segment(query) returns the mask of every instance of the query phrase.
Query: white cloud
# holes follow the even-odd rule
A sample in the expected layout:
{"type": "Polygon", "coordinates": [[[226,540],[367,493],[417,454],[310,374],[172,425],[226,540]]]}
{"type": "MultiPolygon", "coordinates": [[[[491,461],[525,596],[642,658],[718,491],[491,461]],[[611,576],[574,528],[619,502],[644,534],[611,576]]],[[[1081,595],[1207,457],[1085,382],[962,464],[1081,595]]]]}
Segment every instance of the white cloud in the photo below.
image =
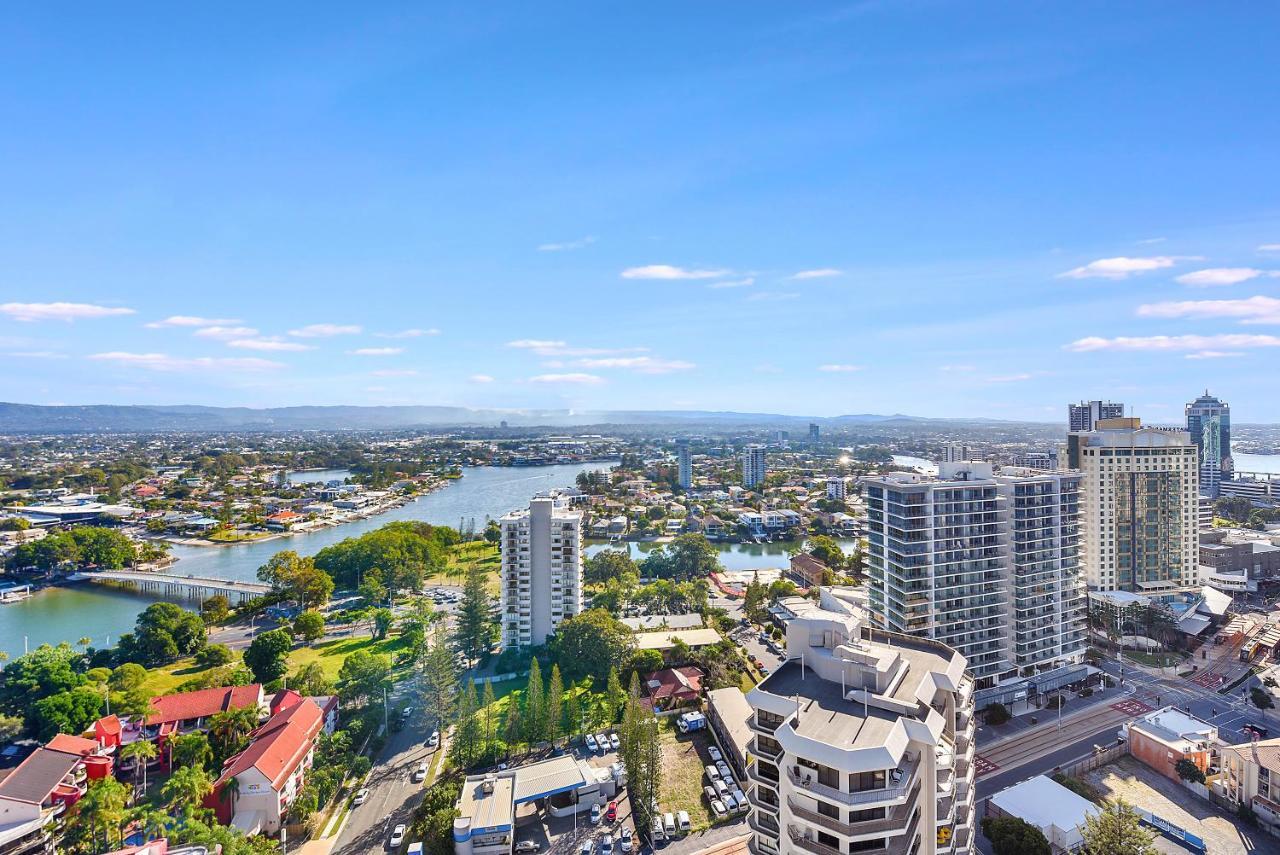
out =
{"type": "Polygon", "coordinates": [[[1076,352],[1115,351],[1143,351],[1156,352],[1179,351],[1204,351],[1280,347],[1280,337],[1270,335],[1221,334],[1217,335],[1190,335],[1104,338],[1100,337],[1085,337],[1067,345],[1065,349],[1076,352]]]}
{"type": "Polygon", "coordinates": [[[834,277],[843,275],[843,271],[833,268],[819,268],[814,269],[799,271],[788,278],[792,280],[807,280],[834,277]]]}
{"type": "Polygon", "coordinates": [[[818,366],[817,370],[821,372],[836,373],[850,373],[863,370],[863,366],[848,364],[825,364],[818,366]]]}
{"type": "Polygon", "coordinates": [[[1082,279],[1090,278],[1125,279],[1132,275],[1174,266],[1182,258],[1169,256],[1145,257],[1144,258],[1122,257],[1099,259],[1060,274],[1057,278],[1082,279]]]}
{"type": "Polygon", "coordinates": [[[612,348],[598,348],[570,346],[563,340],[521,339],[507,342],[506,347],[531,351],[537,355],[551,357],[585,357],[604,356],[647,352],[648,348],[642,347],[612,348]]]}
{"type": "Polygon", "coordinates": [[[529,349],[537,351],[563,348],[567,346],[566,342],[562,340],[521,339],[506,342],[506,346],[510,348],[523,349],[529,349]]]}
{"type": "Polygon", "coordinates": [[[481,384],[485,384],[494,382],[495,378],[489,375],[483,374],[474,374],[469,377],[470,382],[481,384]]]}
{"type": "Polygon", "coordinates": [[[359,348],[347,351],[348,355],[363,356],[374,356],[374,357],[398,355],[404,352],[404,348],[396,347],[369,347],[367,348],[359,348]]]}
{"type": "Polygon", "coordinates": [[[119,365],[145,368],[151,370],[172,372],[196,370],[232,370],[256,371],[276,369],[285,367],[283,363],[252,357],[197,357],[193,358],[175,357],[160,353],[137,353],[114,351],[89,355],[91,360],[115,363],[119,365]]]}
{"type": "Polygon", "coordinates": [[[344,325],[325,323],[318,323],[305,326],[288,332],[291,336],[308,338],[317,337],[328,337],[358,334],[363,331],[360,325],[344,325]]]}
{"type": "Polygon", "coordinates": [[[1280,298],[1257,295],[1249,298],[1224,300],[1174,301],[1140,305],[1137,310],[1138,316],[1164,318],[1236,318],[1245,324],[1280,324],[1280,298]]]}
{"type": "Polygon", "coordinates": [[[1015,373],[1017,374],[1000,375],[988,377],[985,380],[990,383],[1008,383],[1021,382],[1033,379],[1033,375],[1029,373],[1015,373]]]}
{"type": "Polygon", "coordinates": [[[724,269],[688,269],[675,266],[659,264],[628,268],[622,271],[621,277],[625,279],[660,280],[694,280],[713,279],[728,275],[731,271],[724,269]]]}
{"type": "Polygon", "coordinates": [[[150,322],[144,325],[148,328],[154,329],[172,327],[203,327],[232,325],[241,323],[240,319],[229,319],[225,318],[219,319],[194,316],[187,316],[175,315],[160,321],[150,322]]]}
{"type": "Polygon", "coordinates": [[[1270,243],[1268,244],[1262,244],[1257,247],[1257,251],[1262,252],[1280,252],[1280,243],[1270,243]]]}
{"type": "Polygon", "coordinates": [[[304,344],[297,342],[284,341],[276,337],[268,338],[252,338],[236,339],[226,342],[229,347],[262,351],[281,352],[298,352],[314,350],[314,346],[304,344]]]}
{"type": "Polygon", "coordinates": [[[528,379],[530,383],[551,384],[597,385],[605,382],[604,378],[595,375],[584,373],[558,373],[537,375],[528,379]]]}
{"type": "Polygon", "coordinates": [[[110,307],[92,304],[65,302],[41,303],[25,303],[12,302],[0,304],[0,313],[19,321],[30,322],[34,321],[55,320],[69,322],[77,320],[136,314],[134,309],[121,307],[110,307]]]}
{"type": "Polygon", "coordinates": [[[380,338],[397,339],[415,338],[425,336],[435,336],[440,334],[440,330],[436,328],[421,329],[419,328],[412,328],[397,332],[389,333],[376,333],[375,336],[380,338]]]}
{"type": "Polygon", "coordinates": [[[198,337],[218,339],[232,339],[252,337],[258,335],[258,329],[242,326],[214,326],[199,328],[193,334],[198,337]]]}
{"type": "Polygon", "coordinates": [[[1165,242],[1168,239],[1164,237],[1156,237],[1152,238],[1139,240],[1135,242],[1138,245],[1152,245],[1165,242]]]}
{"type": "Polygon", "coordinates": [[[384,369],[370,372],[370,376],[383,377],[402,377],[417,376],[419,372],[414,369],[384,369]]]}
{"type": "Polygon", "coordinates": [[[584,248],[595,242],[596,238],[592,236],[588,236],[579,239],[565,242],[547,243],[538,246],[537,250],[541,252],[547,252],[570,251],[584,248]]]}
{"type": "Polygon", "coordinates": [[[1225,358],[1238,357],[1246,355],[1241,352],[1206,350],[1184,355],[1186,359],[1195,360],[1225,358]]]}
{"type": "Polygon", "coordinates": [[[946,372],[971,372],[976,370],[975,366],[967,364],[946,364],[939,367],[939,370],[946,372]]]}
{"type": "Polygon", "coordinates": [[[752,294],[745,298],[747,301],[756,302],[772,302],[783,301],[798,298],[801,294],[795,292],[761,291],[752,294]]]}
{"type": "Polygon", "coordinates": [[[694,369],[696,364],[686,361],[661,359],[648,356],[635,356],[633,357],[616,357],[590,358],[578,360],[577,365],[584,368],[598,369],[619,368],[631,370],[647,374],[663,374],[694,369]]]}
{"type": "Polygon", "coordinates": [[[724,289],[746,287],[753,285],[755,281],[755,277],[747,277],[739,279],[719,281],[710,283],[707,287],[711,289],[724,289]]]}
{"type": "Polygon", "coordinates": [[[1212,268],[1191,272],[1175,277],[1175,281],[1187,285],[1199,287],[1206,287],[1225,286],[1239,283],[1264,275],[1265,271],[1253,268],[1212,268]]]}

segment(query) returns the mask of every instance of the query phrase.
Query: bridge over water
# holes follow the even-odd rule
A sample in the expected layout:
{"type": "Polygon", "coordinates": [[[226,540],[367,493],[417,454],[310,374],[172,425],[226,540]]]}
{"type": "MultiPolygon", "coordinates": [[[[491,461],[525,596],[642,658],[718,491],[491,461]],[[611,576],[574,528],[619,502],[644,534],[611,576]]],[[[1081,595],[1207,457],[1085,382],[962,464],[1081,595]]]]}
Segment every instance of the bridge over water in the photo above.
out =
{"type": "Polygon", "coordinates": [[[182,576],[159,573],[118,570],[82,572],[69,577],[73,581],[85,581],[131,587],[144,592],[159,594],[168,597],[183,597],[202,600],[215,595],[224,595],[233,606],[264,595],[271,591],[271,586],[261,583],[192,576],[182,576]]]}

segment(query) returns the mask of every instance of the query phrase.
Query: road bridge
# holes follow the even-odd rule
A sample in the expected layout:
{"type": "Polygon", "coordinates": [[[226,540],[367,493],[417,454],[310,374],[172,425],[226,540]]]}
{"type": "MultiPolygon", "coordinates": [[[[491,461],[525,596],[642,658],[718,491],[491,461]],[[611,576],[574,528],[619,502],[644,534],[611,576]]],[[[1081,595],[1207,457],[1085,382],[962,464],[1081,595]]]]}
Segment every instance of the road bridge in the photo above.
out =
{"type": "Polygon", "coordinates": [[[215,595],[224,595],[232,605],[240,604],[269,593],[273,589],[267,584],[193,576],[183,576],[150,572],[116,570],[82,572],[69,577],[73,581],[85,581],[131,587],[140,591],[172,598],[180,597],[203,600],[215,595]]]}

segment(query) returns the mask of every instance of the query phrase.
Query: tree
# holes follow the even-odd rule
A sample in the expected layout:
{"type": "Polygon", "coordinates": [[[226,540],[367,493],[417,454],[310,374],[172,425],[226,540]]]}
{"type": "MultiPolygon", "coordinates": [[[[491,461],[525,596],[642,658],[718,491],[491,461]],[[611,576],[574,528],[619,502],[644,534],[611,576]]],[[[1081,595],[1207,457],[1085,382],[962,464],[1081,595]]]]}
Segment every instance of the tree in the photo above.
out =
{"type": "Polygon", "coordinates": [[[150,666],[168,664],[183,656],[193,655],[206,644],[206,626],[199,616],[171,603],[161,602],[153,604],[137,616],[134,632],[123,635],[119,643],[119,656],[126,661],[138,662],[150,666]]]}
{"type": "Polygon", "coordinates": [[[547,740],[551,742],[554,747],[563,733],[563,706],[564,686],[559,665],[553,663],[547,690],[546,704],[545,727],[547,740]]]}
{"type": "Polygon", "coordinates": [[[313,642],[323,637],[325,633],[325,621],[323,615],[317,611],[305,611],[298,615],[293,622],[293,633],[308,642],[313,642]]]}
{"type": "Polygon", "coordinates": [[[453,723],[457,700],[457,690],[459,679],[455,657],[446,642],[445,628],[440,626],[432,630],[426,652],[420,663],[422,706],[429,716],[433,716],[443,729],[453,723]]]}
{"type": "Polygon", "coordinates": [[[616,668],[610,668],[607,679],[605,696],[609,723],[615,722],[622,711],[628,696],[623,688],[616,668]]]}
{"type": "Polygon", "coordinates": [[[58,733],[77,734],[81,733],[100,717],[104,703],[104,696],[93,688],[83,686],[41,699],[29,709],[27,719],[27,729],[43,742],[48,740],[58,733]]]}
{"type": "Polygon", "coordinates": [[[219,624],[226,620],[230,614],[230,606],[228,598],[223,595],[219,594],[209,597],[201,603],[201,612],[207,624],[219,624]]]}
{"type": "Polygon", "coordinates": [[[565,620],[560,625],[550,643],[553,656],[569,679],[577,680],[585,675],[604,680],[610,668],[621,667],[628,659],[634,646],[634,637],[628,628],[603,609],[592,608],[565,620]]]}
{"type": "Polygon", "coordinates": [[[717,549],[702,534],[684,534],[676,537],[666,548],[669,558],[671,574],[678,579],[687,580],[706,577],[719,570],[720,566],[717,549]]]}
{"type": "Polygon", "coordinates": [[[78,853],[94,853],[115,848],[116,844],[123,845],[120,832],[127,816],[128,789],[115,778],[107,777],[90,782],[85,794],[75,806],[75,822],[69,822],[66,843],[69,849],[78,853]],[[99,844],[99,833],[103,842],[99,844]]]}
{"type": "Polygon", "coordinates": [[[1051,855],[1051,848],[1042,831],[1037,827],[1020,818],[1003,816],[999,817],[989,816],[980,821],[983,833],[992,843],[993,855],[1051,855]]]}
{"type": "Polygon", "coordinates": [[[213,753],[209,739],[204,733],[194,732],[194,733],[179,735],[171,741],[170,752],[170,759],[172,767],[197,766],[210,770],[212,765],[213,753]]]}
{"type": "Polygon", "coordinates": [[[811,537],[807,545],[811,556],[831,568],[838,570],[845,564],[845,555],[839,544],[833,538],[823,535],[811,537]]]}
{"type": "Polygon", "coordinates": [[[305,608],[316,608],[328,602],[334,589],[334,579],[317,567],[314,558],[305,558],[292,551],[281,551],[272,556],[257,572],[258,579],[271,585],[274,590],[299,603],[305,608]]]}
{"type": "Polygon", "coordinates": [[[1009,711],[1003,704],[997,703],[992,703],[983,709],[985,720],[988,725],[999,725],[1008,721],[1011,717],[1009,711]]]}
{"type": "Polygon", "coordinates": [[[520,705],[514,696],[509,696],[506,719],[503,730],[508,758],[520,744],[522,732],[520,705]]]}
{"type": "Polygon", "coordinates": [[[631,691],[627,700],[619,732],[621,760],[627,772],[631,803],[636,827],[643,834],[647,834],[652,822],[652,807],[657,801],[661,786],[662,752],[658,721],[651,710],[642,703],[640,696],[639,677],[633,672],[631,691]]]}
{"type": "Polygon", "coordinates": [[[529,677],[525,693],[524,734],[526,742],[533,746],[545,740],[545,702],[540,665],[535,657],[531,662],[529,677]]]}
{"type": "Polygon", "coordinates": [[[374,629],[372,635],[374,639],[380,640],[386,638],[393,624],[394,616],[390,609],[384,608],[378,608],[373,611],[372,616],[374,629]]]}
{"type": "Polygon", "coordinates": [[[767,609],[767,593],[765,587],[759,580],[757,576],[753,576],[753,578],[747,585],[744,592],[743,610],[746,617],[757,624],[763,624],[769,617],[767,609]]]}
{"type": "Polygon", "coordinates": [[[0,674],[0,710],[17,715],[29,715],[31,705],[42,699],[83,685],[87,678],[78,670],[84,657],[65,643],[56,647],[44,645],[8,663],[0,674]]]}
{"type": "Polygon", "coordinates": [[[657,671],[663,668],[664,662],[662,655],[658,650],[650,649],[634,651],[627,664],[627,668],[645,674],[657,671]]]}
{"type": "Polygon", "coordinates": [[[210,668],[226,665],[234,660],[235,654],[224,644],[213,644],[207,646],[195,655],[196,662],[203,667],[210,668]]]}
{"type": "Polygon", "coordinates": [[[257,635],[243,654],[244,662],[252,672],[256,682],[271,683],[283,677],[287,670],[287,655],[292,647],[292,641],[288,632],[282,629],[276,629],[257,635]]]}
{"type": "Polygon", "coordinates": [[[462,653],[470,661],[481,660],[488,657],[497,635],[497,625],[492,616],[493,603],[487,589],[487,578],[484,569],[479,565],[473,565],[467,572],[462,599],[456,617],[455,642],[462,653]]]}
{"type": "Polygon", "coordinates": [[[1206,779],[1204,772],[1190,758],[1184,757],[1178,760],[1175,765],[1175,771],[1182,780],[1189,781],[1195,783],[1204,784],[1206,779]]]}
{"type": "Polygon", "coordinates": [[[1159,850],[1152,845],[1155,834],[1141,825],[1139,813],[1122,800],[1106,803],[1097,813],[1086,817],[1083,839],[1086,851],[1091,855],[1157,855],[1159,850]]]}
{"type": "Polygon", "coordinates": [[[230,802],[231,812],[234,816],[236,802],[238,801],[240,794],[240,783],[237,777],[233,776],[223,782],[222,787],[218,793],[219,801],[230,802]]]}
{"type": "Polygon", "coordinates": [[[348,656],[341,667],[338,677],[338,688],[339,696],[343,701],[360,706],[375,698],[381,700],[385,691],[390,688],[391,662],[390,656],[360,650],[348,656]]]}
{"type": "Polygon", "coordinates": [[[158,755],[158,750],[155,744],[147,739],[138,739],[122,748],[120,754],[122,759],[131,759],[135,761],[134,779],[139,777],[138,772],[141,771],[142,789],[144,793],[147,787],[146,783],[148,763],[158,755]]]}
{"type": "Polygon", "coordinates": [[[450,755],[456,765],[464,769],[469,768],[477,762],[480,756],[482,739],[481,728],[477,713],[478,704],[474,684],[469,680],[465,680],[460,696],[458,722],[455,729],[450,751],[450,755]]]}
{"type": "Polygon", "coordinates": [[[605,549],[587,559],[583,566],[583,579],[586,584],[595,585],[605,585],[611,580],[624,578],[639,579],[639,568],[628,552],[624,550],[605,549]]]}
{"type": "Polygon", "coordinates": [[[226,760],[238,753],[248,744],[250,735],[258,726],[258,710],[254,707],[244,707],[215,713],[210,719],[209,739],[214,755],[213,768],[220,768],[226,760]]]}
{"type": "Polygon", "coordinates": [[[569,692],[565,705],[565,715],[567,722],[565,733],[571,740],[581,732],[583,724],[581,702],[576,687],[569,692]]]}
{"type": "Polygon", "coordinates": [[[180,811],[193,810],[199,807],[213,789],[213,780],[203,767],[183,767],[175,770],[161,790],[161,795],[165,803],[171,807],[180,811]]]}
{"type": "Polygon", "coordinates": [[[333,683],[328,678],[319,662],[312,662],[305,665],[289,679],[289,685],[304,696],[312,696],[327,695],[333,693],[333,683]]]}
{"type": "Polygon", "coordinates": [[[393,590],[412,581],[412,576],[438,572],[446,566],[446,548],[459,542],[459,534],[450,528],[413,521],[397,521],[355,538],[349,538],[321,550],[314,558],[315,565],[333,578],[335,582],[345,588],[358,588],[369,571],[377,568],[383,570],[382,582],[393,590]]]}

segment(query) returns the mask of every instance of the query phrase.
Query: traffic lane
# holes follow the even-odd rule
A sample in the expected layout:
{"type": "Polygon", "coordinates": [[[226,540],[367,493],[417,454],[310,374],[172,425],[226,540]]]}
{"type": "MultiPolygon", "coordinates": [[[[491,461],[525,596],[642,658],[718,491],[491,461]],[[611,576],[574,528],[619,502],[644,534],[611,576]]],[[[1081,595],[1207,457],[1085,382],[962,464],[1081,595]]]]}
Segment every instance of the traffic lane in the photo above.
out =
{"type": "Polygon", "coordinates": [[[1041,757],[1019,765],[1011,769],[978,779],[975,783],[975,792],[979,806],[992,795],[1023,780],[1042,774],[1052,774],[1055,769],[1091,754],[1095,745],[1109,746],[1116,744],[1117,726],[1111,725],[1053,751],[1041,757]]]}
{"type": "Polygon", "coordinates": [[[422,763],[430,761],[436,749],[427,749],[424,744],[426,737],[420,729],[411,725],[393,734],[381,757],[373,768],[366,784],[370,793],[364,804],[353,808],[334,851],[346,855],[384,850],[391,831],[399,823],[408,824],[423,792],[423,784],[411,781],[412,772],[422,763]]]}

